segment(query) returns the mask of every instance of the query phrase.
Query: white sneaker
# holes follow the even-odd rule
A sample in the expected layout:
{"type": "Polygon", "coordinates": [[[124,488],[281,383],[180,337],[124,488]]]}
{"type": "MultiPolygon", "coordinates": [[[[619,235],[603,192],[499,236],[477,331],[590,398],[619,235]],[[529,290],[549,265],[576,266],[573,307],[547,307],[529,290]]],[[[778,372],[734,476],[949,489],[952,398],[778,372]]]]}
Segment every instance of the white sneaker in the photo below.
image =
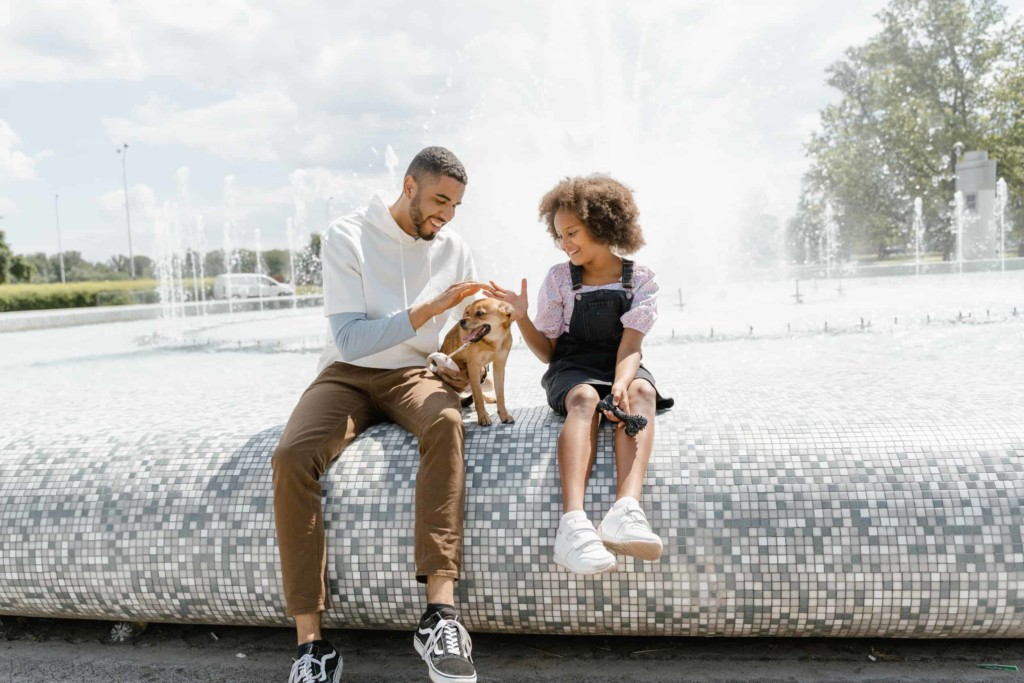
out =
{"type": "Polygon", "coordinates": [[[649,561],[657,560],[661,557],[663,549],[662,539],[653,532],[647,519],[637,500],[631,497],[623,497],[616,502],[600,524],[597,531],[605,546],[611,551],[649,561]]]}
{"type": "Polygon", "coordinates": [[[565,513],[560,520],[554,547],[554,562],[574,573],[585,575],[595,575],[617,570],[616,558],[606,549],[592,523],[582,510],[565,513]]]}

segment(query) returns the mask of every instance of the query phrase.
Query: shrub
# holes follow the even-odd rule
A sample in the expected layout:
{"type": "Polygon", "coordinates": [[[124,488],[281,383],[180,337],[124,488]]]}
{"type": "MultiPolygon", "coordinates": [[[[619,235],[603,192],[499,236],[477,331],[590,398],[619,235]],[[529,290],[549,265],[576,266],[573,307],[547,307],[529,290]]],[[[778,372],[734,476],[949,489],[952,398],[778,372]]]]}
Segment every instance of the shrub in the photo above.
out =
{"type": "Polygon", "coordinates": [[[67,308],[90,307],[101,305],[118,305],[138,303],[152,303],[158,301],[157,284],[155,280],[138,280],[134,281],[99,282],[82,282],[63,284],[17,284],[0,286],[0,312],[67,308]]]}

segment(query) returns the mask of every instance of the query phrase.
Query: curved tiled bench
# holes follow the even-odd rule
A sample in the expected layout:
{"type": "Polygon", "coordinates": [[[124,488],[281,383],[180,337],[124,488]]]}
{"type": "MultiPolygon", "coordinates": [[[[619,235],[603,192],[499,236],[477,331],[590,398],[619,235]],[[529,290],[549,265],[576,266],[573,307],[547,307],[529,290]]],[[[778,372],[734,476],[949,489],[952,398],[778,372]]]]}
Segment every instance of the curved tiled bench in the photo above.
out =
{"type": "MultiPolygon", "coordinates": [[[[1024,636],[1024,553],[1021,510],[1024,427],[970,419],[929,425],[913,420],[863,423],[803,418],[694,420],[685,407],[661,414],[643,504],[666,543],[665,556],[654,565],[623,558],[618,573],[596,578],[575,577],[553,566],[550,551],[560,509],[555,448],[560,422],[547,408],[515,410],[516,425],[467,428],[467,501],[464,576],[458,585],[458,601],[471,631],[688,635],[953,636],[1024,636]]],[[[114,436],[0,438],[0,614],[146,621],[285,625],[272,512],[270,457],[281,432],[279,426],[259,433],[179,433],[126,439],[114,436]]],[[[425,600],[412,568],[413,493],[418,457],[414,440],[395,426],[382,425],[363,435],[323,478],[333,610],[325,615],[328,626],[411,629],[425,600]]],[[[611,429],[604,428],[586,507],[595,520],[612,504],[611,429]]]]}

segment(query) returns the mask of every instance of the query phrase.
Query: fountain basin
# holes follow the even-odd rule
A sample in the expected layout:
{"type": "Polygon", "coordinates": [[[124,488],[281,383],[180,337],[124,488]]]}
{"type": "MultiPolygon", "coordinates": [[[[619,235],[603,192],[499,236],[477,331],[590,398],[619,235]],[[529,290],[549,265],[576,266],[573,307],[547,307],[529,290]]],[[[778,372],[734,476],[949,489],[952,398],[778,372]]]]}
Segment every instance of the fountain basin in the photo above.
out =
{"type": "MultiPolygon", "coordinates": [[[[513,353],[510,371],[514,424],[480,428],[467,411],[467,502],[464,573],[456,596],[470,631],[589,634],[964,637],[1024,637],[1024,553],[1022,504],[1024,386],[1017,361],[1019,322],[912,333],[651,346],[644,358],[678,406],[658,416],[655,450],[642,503],[665,542],[665,555],[655,564],[620,558],[620,572],[598,578],[574,577],[553,565],[550,553],[561,505],[555,451],[560,422],[546,407],[535,385],[541,368],[520,348],[513,353]]],[[[102,410],[85,404],[65,421],[21,421],[54,396],[59,368],[38,364],[32,374],[42,386],[29,388],[0,444],[0,614],[141,621],[286,625],[272,512],[270,458],[289,408],[310,376],[312,354],[157,353],[79,362],[78,377],[111,376],[159,367],[155,384],[179,406],[161,419],[141,395],[115,410],[103,387],[93,387],[102,410]],[[218,399],[198,375],[251,371],[255,358],[267,376],[290,377],[281,390],[260,398],[244,387],[218,399]],[[183,406],[189,385],[171,382],[192,365],[204,409],[183,406]]],[[[413,492],[418,456],[413,438],[390,424],[368,430],[323,477],[333,609],[324,615],[329,627],[409,629],[424,604],[412,567],[413,492]]],[[[603,427],[586,509],[596,521],[614,501],[610,430],[603,427]]]]}
{"type": "MultiPolygon", "coordinates": [[[[467,505],[464,572],[457,598],[472,631],[618,634],[1017,637],[1024,635],[1021,456],[1024,448],[1024,365],[1019,361],[1024,318],[1012,314],[1019,290],[981,283],[972,315],[957,316],[972,279],[929,286],[942,310],[919,308],[914,287],[868,282],[844,294],[810,289],[805,305],[766,307],[759,291],[737,292],[722,302],[664,307],[661,334],[645,344],[644,361],[678,405],[656,419],[656,445],[642,502],[667,547],[661,562],[647,564],[622,557],[620,572],[599,578],[573,577],[551,563],[551,547],[560,511],[555,445],[561,422],[546,408],[538,382],[544,368],[519,344],[510,356],[507,395],[517,424],[481,428],[467,411],[467,505]],[[847,300],[828,319],[871,317],[876,324],[815,335],[818,301],[825,296],[847,300]],[[767,317],[746,332],[750,306],[767,317]],[[715,337],[699,332],[713,323],[715,337]]],[[[192,318],[182,337],[160,340],[147,320],[0,334],[0,372],[5,385],[0,429],[0,614],[202,623],[285,625],[271,504],[270,457],[288,413],[313,375],[324,325],[319,312],[298,310],[192,318]]],[[[324,476],[324,493],[333,607],[324,623],[355,628],[412,628],[424,601],[412,569],[412,494],[418,457],[412,438],[392,425],[366,432],[324,476]]],[[[609,429],[603,429],[585,509],[596,520],[612,505],[614,479],[609,429]]]]}

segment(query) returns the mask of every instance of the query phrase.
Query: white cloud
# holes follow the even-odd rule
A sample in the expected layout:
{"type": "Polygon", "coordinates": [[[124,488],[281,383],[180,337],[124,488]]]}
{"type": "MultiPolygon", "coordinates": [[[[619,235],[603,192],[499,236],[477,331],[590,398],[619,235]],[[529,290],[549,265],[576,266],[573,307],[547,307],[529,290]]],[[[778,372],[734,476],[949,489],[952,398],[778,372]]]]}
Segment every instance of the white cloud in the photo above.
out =
{"type": "Polygon", "coordinates": [[[220,39],[230,35],[234,42],[251,44],[260,36],[273,30],[273,12],[255,6],[245,0],[177,0],[171,4],[163,0],[135,0],[124,4],[123,13],[139,25],[149,25],[199,36],[208,36],[220,39]]]}
{"type": "Polygon", "coordinates": [[[262,161],[276,161],[280,155],[280,146],[290,132],[293,136],[303,126],[298,108],[286,94],[278,91],[266,91],[242,95],[210,105],[183,110],[175,104],[163,99],[152,99],[132,110],[132,118],[105,118],[104,125],[111,139],[125,139],[156,144],[177,144],[203,150],[223,158],[262,161]]]}
{"type": "Polygon", "coordinates": [[[162,145],[179,145],[204,151],[220,158],[237,161],[276,162],[291,166],[321,165],[351,162],[353,158],[366,158],[373,143],[395,142],[420,133],[409,121],[409,114],[399,104],[399,112],[390,111],[396,104],[383,93],[377,105],[355,104],[356,111],[341,111],[334,113],[312,102],[300,103],[284,90],[268,89],[245,93],[208,105],[185,108],[164,98],[153,98],[134,108],[127,117],[107,117],[103,119],[104,128],[112,141],[124,140],[162,145]],[[369,111],[358,111],[363,106],[369,111]]]}
{"type": "Polygon", "coordinates": [[[134,47],[132,29],[120,20],[119,10],[111,0],[13,0],[11,20],[7,26],[0,28],[0,72],[5,73],[5,80],[17,82],[61,82],[82,79],[108,78],[134,80],[144,76],[143,62],[134,47]]]}
{"type": "Polygon", "coordinates": [[[201,77],[224,71],[210,68],[211,61],[240,50],[266,50],[262,40],[269,39],[274,29],[273,13],[243,0],[182,0],[170,3],[160,0],[136,0],[132,2],[115,2],[111,0],[8,0],[12,3],[7,22],[0,21],[0,71],[10,80],[24,82],[67,82],[105,79],[136,81],[156,75],[201,77]]]}
{"type": "Polygon", "coordinates": [[[821,34],[815,41],[814,59],[821,60],[831,63],[840,58],[848,47],[863,45],[872,36],[880,32],[882,27],[875,15],[886,5],[885,0],[870,0],[863,5],[859,7],[855,16],[846,16],[836,22],[831,31],[821,34]]]}
{"type": "Polygon", "coordinates": [[[365,203],[376,192],[393,192],[397,195],[404,166],[396,172],[395,177],[390,177],[385,173],[362,173],[358,174],[333,171],[322,167],[303,168],[297,169],[290,174],[290,190],[297,201],[322,201],[329,197],[333,198],[335,208],[345,205],[358,206],[365,203]]]}
{"type": "MultiPolygon", "coordinates": [[[[147,184],[136,184],[129,188],[130,208],[137,210],[141,208],[144,212],[151,212],[156,204],[156,196],[154,192],[147,184]]],[[[118,189],[107,192],[96,198],[96,203],[103,212],[111,217],[124,214],[125,196],[123,189],[118,189]]]]}
{"type": "MultiPolygon", "coordinates": [[[[634,183],[648,224],[666,230],[666,252],[698,243],[669,241],[687,229],[725,232],[730,206],[750,186],[762,187],[773,212],[796,204],[807,136],[833,94],[824,84],[824,68],[850,44],[860,44],[879,27],[873,16],[888,0],[857,0],[846,5],[809,0],[661,0],[645,2],[554,0],[428,5],[410,0],[295,3],[266,0],[0,0],[0,77],[8,125],[0,120],[0,180],[37,180],[34,190],[61,178],[44,178],[57,164],[38,164],[44,155],[20,145],[11,125],[30,146],[40,139],[60,152],[63,177],[93,177],[100,187],[120,187],[120,170],[103,141],[147,144],[150,156],[134,165],[133,177],[151,184],[150,198],[132,196],[133,224],[136,200],[154,205],[179,196],[172,171],[183,163],[195,164],[193,206],[215,230],[224,222],[217,177],[236,171],[246,184],[235,192],[235,206],[250,227],[259,225],[265,240],[290,217],[320,226],[330,196],[335,214],[360,204],[375,191],[393,192],[381,152],[390,144],[401,158],[399,174],[414,151],[426,144],[447,144],[466,161],[472,183],[457,226],[481,241],[535,224],[535,201],[558,176],[604,170],[634,183]],[[72,100],[75,125],[57,131],[51,115],[72,100]]],[[[35,225],[49,221],[50,206],[0,185],[35,225]]],[[[99,218],[81,216],[82,222],[108,219],[91,186],[81,197],[99,218]]],[[[119,192],[105,200],[123,220],[123,198],[119,192]]],[[[64,184],[60,189],[62,203],[76,191],[64,184]]],[[[1008,0],[1018,16],[1024,0],[1008,0]]]]}
{"type": "Polygon", "coordinates": [[[805,140],[809,140],[811,135],[820,131],[821,119],[820,112],[812,112],[800,117],[795,126],[799,132],[801,138],[805,140]]]}
{"type": "MultiPolygon", "coordinates": [[[[0,196],[0,216],[4,216],[16,214],[18,210],[16,203],[8,197],[0,196]]],[[[4,227],[0,222],[0,230],[4,227]]]]}
{"type": "Polygon", "coordinates": [[[30,180],[36,178],[35,167],[36,161],[41,157],[33,158],[13,148],[20,146],[20,140],[5,120],[0,119],[0,182],[7,182],[15,180],[30,180]]]}

